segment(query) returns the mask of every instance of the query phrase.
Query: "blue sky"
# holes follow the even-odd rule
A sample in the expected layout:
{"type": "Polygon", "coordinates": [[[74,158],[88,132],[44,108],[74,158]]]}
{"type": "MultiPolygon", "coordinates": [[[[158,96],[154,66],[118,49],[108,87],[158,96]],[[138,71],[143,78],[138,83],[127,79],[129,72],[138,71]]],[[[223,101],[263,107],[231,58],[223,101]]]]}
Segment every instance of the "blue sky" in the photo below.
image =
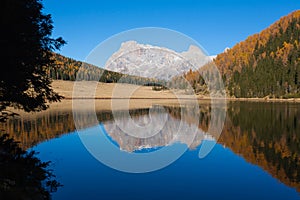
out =
{"type": "Polygon", "coordinates": [[[61,49],[60,53],[66,56],[80,60],[85,60],[86,56],[100,43],[112,36],[119,33],[133,28],[150,27],[159,27],[171,29],[183,33],[197,41],[211,56],[220,53],[227,47],[231,47],[255,33],[259,32],[273,23],[281,17],[300,8],[300,0],[194,0],[147,0],[136,0],[126,1],[108,0],[104,1],[98,0],[44,0],[44,13],[51,13],[54,24],[53,37],[61,36],[69,43],[61,49]]]}

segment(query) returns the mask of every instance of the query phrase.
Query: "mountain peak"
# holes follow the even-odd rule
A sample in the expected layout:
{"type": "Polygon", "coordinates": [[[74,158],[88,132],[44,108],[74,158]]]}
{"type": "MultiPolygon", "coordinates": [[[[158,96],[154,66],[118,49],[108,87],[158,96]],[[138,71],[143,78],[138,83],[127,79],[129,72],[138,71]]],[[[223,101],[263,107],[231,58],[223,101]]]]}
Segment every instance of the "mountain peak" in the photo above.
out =
{"type": "Polygon", "coordinates": [[[121,43],[121,48],[133,46],[136,46],[138,43],[136,41],[130,40],[131,41],[126,41],[121,43]]]}
{"type": "Polygon", "coordinates": [[[194,45],[190,45],[188,51],[189,52],[202,52],[199,47],[198,47],[194,45]]]}
{"type": "Polygon", "coordinates": [[[105,68],[113,71],[120,72],[124,74],[160,79],[167,80],[171,79],[172,77],[180,75],[190,70],[190,69],[195,70],[211,60],[210,58],[203,53],[199,47],[192,45],[189,47],[188,51],[182,52],[180,53],[170,49],[163,47],[155,46],[148,44],[141,44],[135,41],[127,41],[122,43],[120,49],[111,56],[105,64],[105,68]]]}

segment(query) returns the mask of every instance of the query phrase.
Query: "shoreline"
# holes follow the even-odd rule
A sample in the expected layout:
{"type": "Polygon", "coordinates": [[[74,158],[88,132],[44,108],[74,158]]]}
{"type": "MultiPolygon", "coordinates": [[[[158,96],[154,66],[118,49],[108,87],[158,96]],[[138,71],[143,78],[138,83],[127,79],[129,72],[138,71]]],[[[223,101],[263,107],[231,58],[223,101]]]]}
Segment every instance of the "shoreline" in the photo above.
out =
{"type": "MultiPolygon", "coordinates": [[[[73,110],[75,101],[75,107],[78,112],[82,111],[87,112],[94,110],[99,111],[111,111],[113,107],[115,111],[116,110],[124,110],[147,109],[155,105],[168,105],[170,106],[175,105],[179,105],[182,103],[189,103],[196,99],[189,98],[191,99],[163,98],[115,98],[111,98],[108,97],[104,98],[98,98],[94,99],[90,98],[65,98],[58,102],[49,103],[49,108],[40,112],[24,112],[26,111],[10,108],[8,110],[22,116],[26,116],[30,118],[46,114],[44,113],[59,112],[62,114],[73,110]],[[112,100],[115,100],[112,106],[112,100]],[[127,100],[129,100],[129,104],[127,104],[127,100]]],[[[268,100],[261,98],[226,98],[225,104],[232,102],[241,102],[264,103],[286,103],[291,104],[300,105],[300,99],[274,99],[268,100]]],[[[210,106],[212,98],[197,98],[199,105],[206,106],[210,106]]],[[[219,99],[215,99],[217,104],[219,99]]],[[[220,104],[223,104],[223,101],[220,101],[220,104]]]]}
{"type": "Polygon", "coordinates": [[[239,101],[243,102],[241,101],[256,102],[287,102],[296,103],[300,103],[300,98],[283,99],[278,99],[262,98],[226,98],[227,101],[239,101]]]}
{"type": "Polygon", "coordinates": [[[200,101],[205,100],[203,101],[218,100],[223,100],[225,99],[225,101],[237,101],[244,102],[242,101],[255,102],[287,102],[300,103],[300,98],[280,99],[273,99],[257,98],[219,98],[199,97],[194,98],[190,97],[186,97],[172,98],[165,97],[167,98],[159,97],[148,97],[150,98],[142,97],[130,97],[132,98],[124,97],[97,97],[93,98],[85,97],[73,97],[75,98],[69,97],[67,97],[62,100],[114,100],[129,100],[127,99],[134,100],[196,100],[200,101]]]}

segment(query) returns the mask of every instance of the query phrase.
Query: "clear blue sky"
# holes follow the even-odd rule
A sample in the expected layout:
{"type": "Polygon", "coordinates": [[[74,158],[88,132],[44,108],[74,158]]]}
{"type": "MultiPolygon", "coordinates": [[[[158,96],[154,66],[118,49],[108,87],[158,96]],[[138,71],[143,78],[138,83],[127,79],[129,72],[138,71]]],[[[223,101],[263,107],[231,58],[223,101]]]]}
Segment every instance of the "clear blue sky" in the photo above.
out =
{"type": "Polygon", "coordinates": [[[60,53],[66,56],[80,60],[84,60],[91,50],[93,49],[100,43],[111,36],[120,32],[135,28],[146,27],[161,27],[175,30],[183,33],[194,39],[205,48],[210,55],[214,55],[223,51],[227,47],[231,47],[255,33],[259,32],[273,23],[281,17],[295,10],[300,9],[300,0],[197,0],[151,0],[130,0],[126,1],[108,0],[104,1],[98,0],[44,0],[44,12],[51,14],[54,22],[54,37],[61,36],[69,43],[61,49],[60,53]]]}

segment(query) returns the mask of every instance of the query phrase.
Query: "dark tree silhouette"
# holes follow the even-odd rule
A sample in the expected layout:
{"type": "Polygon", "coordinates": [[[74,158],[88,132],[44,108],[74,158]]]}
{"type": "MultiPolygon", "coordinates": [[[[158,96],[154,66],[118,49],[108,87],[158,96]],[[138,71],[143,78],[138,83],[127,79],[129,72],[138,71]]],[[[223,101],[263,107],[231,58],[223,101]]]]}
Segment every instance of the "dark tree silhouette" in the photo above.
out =
{"type": "Polygon", "coordinates": [[[51,52],[59,49],[65,42],[61,37],[56,39],[51,38],[53,28],[51,15],[42,13],[43,6],[40,0],[1,0],[0,15],[1,16],[0,23],[1,28],[0,37],[1,48],[2,50],[1,57],[0,90],[0,116],[6,115],[5,109],[10,106],[27,111],[38,111],[46,109],[48,102],[52,102],[59,101],[62,97],[53,91],[51,87],[51,79],[47,76],[46,69],[54,62],[51,58],[51,52]]]}
{"type": "Polygon", "coordinates": [[[35,152],[27,152],[21,149],[17,143],[13,139],[9,139],[7,134],[0,137],[0,199],[31,199],[35,200],[44,199],[50,199],[51,192],[54,192],[62,185],[54,179],[55,177],[50,170],[47,169],[50,162],[42,162],[35,156],[35,152]]]}
{"type": "MultiPolygon", "coordinates": [[[[40,0],[2,0],[0,10],[0,23],[1,29],[0,36],[1,52],[0,57],[1,61],[0,84],[0,122],[4,120],[15,113],[5,110],[10,106],[27,111],[38,111],[46,109],[48,102],[59,101],[62,97],[53,91],[51,87],[51,80],[47,75],[47,68],[55,62],[51,59],[52,51],[58,50],[65,42],[62,38],[52,39],[51,34],[53,29],[51,16],[42,13],[43,7],[40,0]]],[[[57,181],[53,179],[53,174],[47,168],[50,162],[42,162],[36,157],[34,152],[23,151],[13,139],[8,139],[8,135],[4,135],[0,137],[0,199],[50,199],[50,193],[56,190],[60,185],[57,181]]]]}

